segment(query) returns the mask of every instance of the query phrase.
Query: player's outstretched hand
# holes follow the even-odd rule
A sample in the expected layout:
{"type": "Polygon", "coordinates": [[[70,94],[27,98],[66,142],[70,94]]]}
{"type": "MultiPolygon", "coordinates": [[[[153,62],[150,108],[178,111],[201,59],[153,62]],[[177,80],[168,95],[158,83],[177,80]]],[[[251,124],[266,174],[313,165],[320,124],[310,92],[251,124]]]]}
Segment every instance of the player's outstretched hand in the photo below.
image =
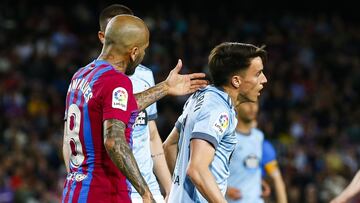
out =
{"type": "Polygon", "coordinates": [[[183,75],[179,74],[180,71],[182,67],[182,63],[181,59],[179,59],[177,64],[174,69],[170,72],[166,80],[165,81],[169,89],[168,90],[169,95],[173,95],[176,96],[189,94],[194,92],[200,88],[205,87],[208,83],[208,81],[204,79],[206,74],[202,73],[198,73],[186,74],[183,75]]]}

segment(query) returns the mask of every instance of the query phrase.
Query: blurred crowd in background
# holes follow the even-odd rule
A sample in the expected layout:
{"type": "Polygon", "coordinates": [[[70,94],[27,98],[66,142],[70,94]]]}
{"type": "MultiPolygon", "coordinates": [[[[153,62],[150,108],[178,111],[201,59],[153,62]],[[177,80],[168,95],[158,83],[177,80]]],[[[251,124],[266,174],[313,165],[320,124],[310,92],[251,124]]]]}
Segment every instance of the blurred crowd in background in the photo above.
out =
{"type": "MultiPolygon", "coordinates": [[[[135,14],[145,20],[151,32],[150,41],[143,64],[152,69],[157,82],[164,80],[179,58],[183,60],[184,66],[182,72],[206,72],[207,56],[213,47],[222,41],[236,41],[267,46],[269,57],[265,70],[268,82],[261,94],[260,111],[258,118],[259,127],[276,147],[278,160],[286,183],[289,203],[316,203],[327,202],[344,188],[360,166],[360,96],[360,27],[358,22],[340,12],[258,11],[238,10],[230,4],[218,5],[209,9],[199,9],[171,4],[163,5],[159,3],[144,6],[140,3],[117,2],[129,6],[135,14]]],[[[3,1],[0,10],[0,202],[60,202],[65,172],[61,151],[62,147],[64,107],[66,93],[71,77],[76,70],[94,60],[101,51],[101,45],[97,37],[99,11],[111,3],[84,3],[87,1],[73,1],[71,6],[43,4],[34,4],[30,1],[3,1]]],[[[158,102],[158,114],[157,125],[163,140],[167,137],[181,111],[187,96],[182,97],[166,97],[158,102]]],[[[272,196],[267,202],[275,202],[272,196]]]]}

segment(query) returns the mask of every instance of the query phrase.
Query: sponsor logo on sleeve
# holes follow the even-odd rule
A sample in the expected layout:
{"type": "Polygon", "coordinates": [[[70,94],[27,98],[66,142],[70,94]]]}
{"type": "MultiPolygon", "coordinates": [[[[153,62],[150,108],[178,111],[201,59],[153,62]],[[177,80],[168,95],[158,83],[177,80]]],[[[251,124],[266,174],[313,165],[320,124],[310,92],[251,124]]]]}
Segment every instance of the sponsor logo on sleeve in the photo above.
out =
{"type": "Polygon", "coordinates": [[[217,132],[216,133],[220,135],[224,133],[227,128],[229,124],[229,117],[227,113],[221,113],[218,118],[215,122],[213,126],[212,125],[213,129],[217,132]]]}
{"type": "Polygon", "coordinates": [[[116,108],[125,111],[127,110],[128,96],[128,92],[122,87],[118,87],[114,89],[112,95],[112,108],[116,108]]]}

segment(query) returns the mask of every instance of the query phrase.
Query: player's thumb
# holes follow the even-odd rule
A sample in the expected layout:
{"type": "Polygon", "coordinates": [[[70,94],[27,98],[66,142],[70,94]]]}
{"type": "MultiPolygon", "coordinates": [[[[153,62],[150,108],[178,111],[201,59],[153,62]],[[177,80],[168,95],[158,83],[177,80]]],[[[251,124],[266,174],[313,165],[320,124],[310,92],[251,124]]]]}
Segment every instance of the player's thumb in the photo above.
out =
{"type": "Polygon", "coordinates": [[[173,70],[175,73],[179,73],[182,67],[182,60],[180,59],[178,59],[178,63],[177,64],[173,70]]]}

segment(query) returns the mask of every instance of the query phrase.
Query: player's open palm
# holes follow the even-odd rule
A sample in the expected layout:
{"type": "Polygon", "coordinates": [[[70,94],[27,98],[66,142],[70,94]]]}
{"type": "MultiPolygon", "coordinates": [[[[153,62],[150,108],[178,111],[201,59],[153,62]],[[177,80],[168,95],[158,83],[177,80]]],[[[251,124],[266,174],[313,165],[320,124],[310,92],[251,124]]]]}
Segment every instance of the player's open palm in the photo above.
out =
{"type": "Polygon", "coordinates": [[[204,87],[209,83],[204,79],[205,75],[204,73],[199,73],[185,74],[183,75],[179,74],[180,71],[182,67],[182,61],[179,59],[177,64],[175,68],[170,72],[166,80],[167,81],[165,81],[169,88],[169,94],[172,95],[184,95],[189,94],[194,92],[200,88],[204,87]]]}

